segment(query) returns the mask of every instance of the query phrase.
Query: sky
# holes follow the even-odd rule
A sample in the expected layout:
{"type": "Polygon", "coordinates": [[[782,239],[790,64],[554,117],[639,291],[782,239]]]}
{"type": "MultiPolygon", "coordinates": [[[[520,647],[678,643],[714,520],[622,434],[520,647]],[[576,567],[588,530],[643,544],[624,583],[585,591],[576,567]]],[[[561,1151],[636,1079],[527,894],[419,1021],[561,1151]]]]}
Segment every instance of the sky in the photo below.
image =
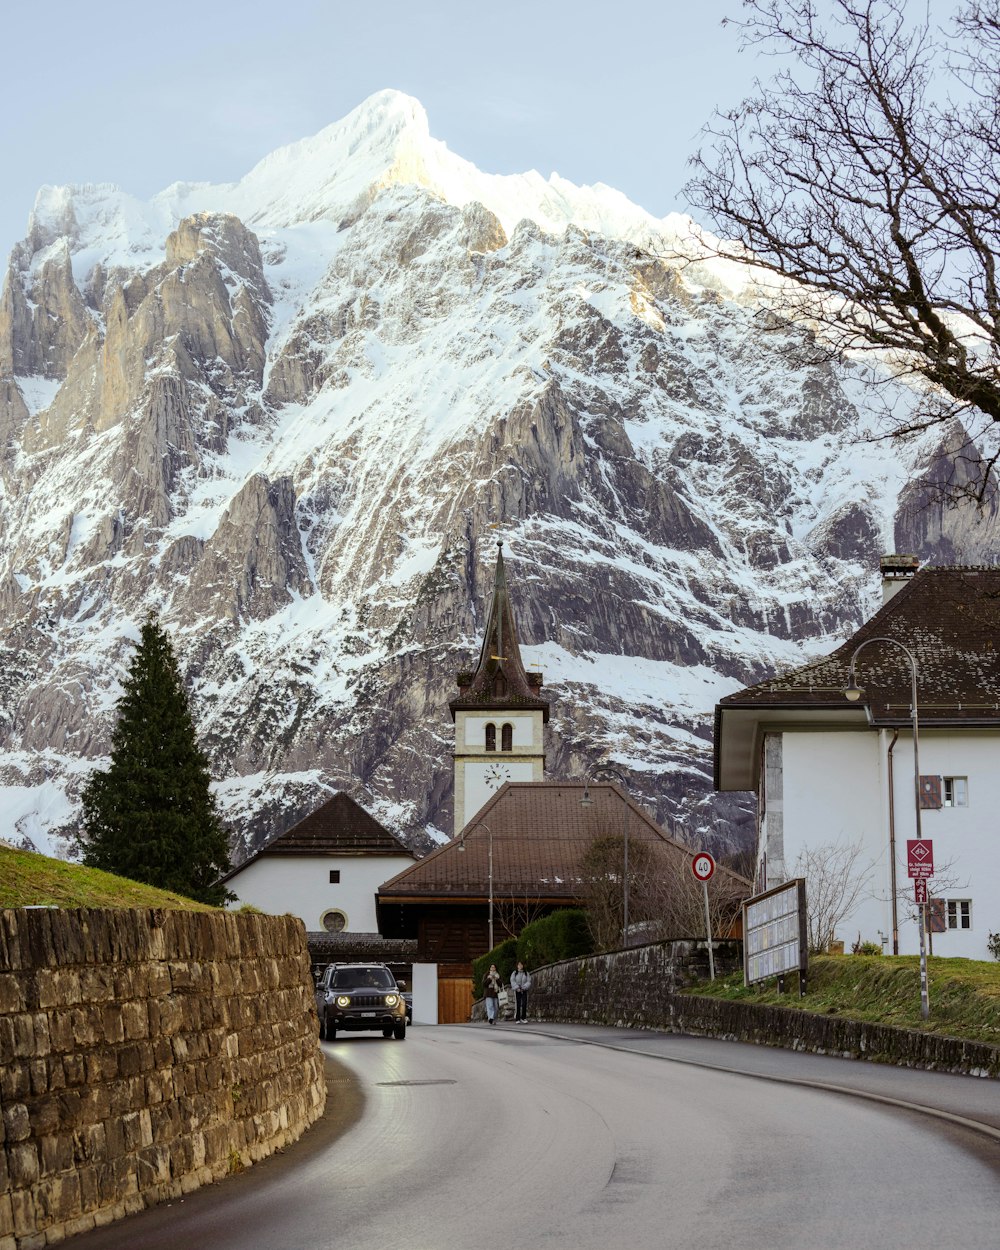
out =
{"type": "Polygon", "coordinates": [[[370,5],[351,0],[175,0],[169,5],[146,6],[131,0],[40,0],[35,5],[22,1],[2,9],[0,38],[7,51],[0,81],[0,256],[24,235],[37,188],[44,184],[112,182],[145,199],[175,181],[233,182],[271,151],[338,120],[375,91],[393,87],[416,97],[428,112],[432,135],[488,173],[556,172],[576,183],[605,182],[658,216],[682,209],[686,164],[714,107],[734,104],[749,91],[760,62],[738,50],[738,32],[721,19],[739,14],[740,0],[604,0],[535,0],[476,6],[465,0],[385,0],[370,5]]]}

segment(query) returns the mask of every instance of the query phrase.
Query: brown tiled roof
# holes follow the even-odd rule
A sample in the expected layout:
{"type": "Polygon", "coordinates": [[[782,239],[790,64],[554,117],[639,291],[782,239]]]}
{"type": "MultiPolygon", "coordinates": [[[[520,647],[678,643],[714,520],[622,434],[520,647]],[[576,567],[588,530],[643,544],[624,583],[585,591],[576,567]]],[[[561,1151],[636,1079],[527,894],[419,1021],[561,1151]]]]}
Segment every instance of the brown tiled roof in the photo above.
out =
{"type": "Polygon", "coordinates": [[[228,880],[232,875],[263,856],[321,856],[344,855],[386,856],[413,855],[407,847],[346,793],[340,792],[301,821],[269,842],[221,880],[228,880]]]}
{"type": "Polygon", "coordinates": [[[540,696],[541,674],[525,672],[521,657],[502,553],[502,545],[498,543],[498,553],[493,593],[478,665],[474,672],[459,674],[460,693],[449,703],[453,719],[457,710],[501,710],[505,708],[522,708],[537,709],[543,711],[543,721],[548,722],[549,702],[540,696]],[[495,684],[498,677],[503,679],[504,693],[496,693],[495,684]]]}
{"type": "MultiPolygon", "coordinates": [[[[918,714],[922,725],[1000,724],[1000,567],[941,567],[922,569],[852,637],[824,659],[727,696],[718,705],[717,714],[732,708],[834,708],[842,711],[850,706],[845,698],[850,659],[859,646],[871,639],[890,638],[908,647],[917,663],[918,714]]],[[[872,641],[856,659],[856,676],[874,725],[896,726],[910,723],[911,679],[909,662],[897,646],[872,641]]]]}
{"type": "Polygon", "coordinates": [[[687,865],[693,850],[669,836],[615,784],[590,784],[591,807],[581,805],[585,783],[549,781],[505,784],[465,828],[465,851],[460,849],[460,836],[428,855],[381,886],[378,892],[379,901],[428,898],[462,900],[487,898],[489,890],[489,845],[492,831],[494,898],[573,900],[581,896],[580,860],[592,841],[601,834],[621,834],[627,812],[629,839],[660,843],[670,848],[687,865]]]}

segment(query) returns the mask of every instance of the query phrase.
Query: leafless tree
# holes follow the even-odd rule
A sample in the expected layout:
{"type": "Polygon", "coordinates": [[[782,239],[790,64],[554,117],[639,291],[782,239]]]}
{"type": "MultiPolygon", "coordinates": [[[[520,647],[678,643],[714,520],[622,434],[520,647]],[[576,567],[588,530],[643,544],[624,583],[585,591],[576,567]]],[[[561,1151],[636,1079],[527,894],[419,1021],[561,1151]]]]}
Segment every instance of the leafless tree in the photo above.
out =
{"type": "Polygon", "coordinates": [[[887,362],[890,370],[922,380],[919,405],[902,419],[890,416],[885,437],[900,437],[941,426],[943,447],[956,465],[950,479],[937,485],[949,498],[996,502],[994,468],[1000,455],[1000,156],[1000,0],[960,0],[947,30],[934,26],[924,7],[893,0],[743,0],[743,45],[786,56],[790,63],[736,107],[716,114],[697,155],[687,197],[736,248],[723,244],[720,251],[792,282],[782,284],[781,306],[789,321],[820,330],[818,341],[834,352],[861,347],[887,362]]]}
{"type": "MultiPolygon", "coordinates": [[[[676,845],[631,839],[629,845],[629,925],[631,940],[657,941],[672,938],[704,937],[705,931],[704,889],[690,871],[691,856],[676,845]]],[[[617,835],[600,835],[591,842],[581,859],[581,876],[585,884],[588,915],[596,949],[605,950],[618,948],[623,941],[624,843],[617,835]]],[[[746,883],[727,872],[719,872],[709,884],[709,911],[714,939],[728,935],[739,912],[746,883]]]]}
{"type": "Polygon", "coordinates": [[[810,953],[822,953],[828,950],[838,925],[851,915],[859,901],[868,891],[876,862],[863,860],[861,840],[851,843],[831,842],[812,847],[804,845],[796,860],[792,876],[806,878],[807,940],[810,953]]]}

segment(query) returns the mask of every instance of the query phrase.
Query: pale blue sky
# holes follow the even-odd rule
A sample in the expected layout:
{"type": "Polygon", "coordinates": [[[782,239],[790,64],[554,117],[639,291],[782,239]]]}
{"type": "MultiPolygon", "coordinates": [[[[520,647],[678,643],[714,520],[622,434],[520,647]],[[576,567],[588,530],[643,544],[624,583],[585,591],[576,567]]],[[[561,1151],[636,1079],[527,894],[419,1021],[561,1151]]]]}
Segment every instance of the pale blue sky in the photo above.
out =
{"type": "Polygon", "coordinates": [[[739,52],[737,32],[721,26],[722,16],[739,14],[739,0],[704,0],[699,4],[646,0],[535,0],[476,6],[465,0],[360,3],[356,0],[180,0],[154,7],[131,0],[14,0],[0,16],[0,44],[6,51],[0,83],[0,161],[5,189],[0,201],[0,255],[24,234],[35,191],[44,183],[111,181],[144,198],[176,180],[233,181],[273,148],[318,131],[382,87],[397,88],[417,97],[428,111],[432,134],[487,172],[555,171],[577,183],[604,181],[658,215],[680,208],[686,160],[714,106],[734,103],[748,90],[757,65],[739,52]]]}

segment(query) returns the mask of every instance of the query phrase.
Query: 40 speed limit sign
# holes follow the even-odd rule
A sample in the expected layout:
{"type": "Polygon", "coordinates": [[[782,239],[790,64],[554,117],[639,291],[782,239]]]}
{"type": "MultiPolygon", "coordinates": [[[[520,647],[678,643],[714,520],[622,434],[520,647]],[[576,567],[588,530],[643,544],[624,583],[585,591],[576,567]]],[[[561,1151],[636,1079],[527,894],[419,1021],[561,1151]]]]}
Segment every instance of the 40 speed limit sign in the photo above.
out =
{"type": "Polygon", "coordinates": [[[714,858],[709,854],[704,851],[695,855],[692,862],[692,872],[696,879],[702,882],[706,882],[711,878],[714,873],[716,866],[714,858]]]}

